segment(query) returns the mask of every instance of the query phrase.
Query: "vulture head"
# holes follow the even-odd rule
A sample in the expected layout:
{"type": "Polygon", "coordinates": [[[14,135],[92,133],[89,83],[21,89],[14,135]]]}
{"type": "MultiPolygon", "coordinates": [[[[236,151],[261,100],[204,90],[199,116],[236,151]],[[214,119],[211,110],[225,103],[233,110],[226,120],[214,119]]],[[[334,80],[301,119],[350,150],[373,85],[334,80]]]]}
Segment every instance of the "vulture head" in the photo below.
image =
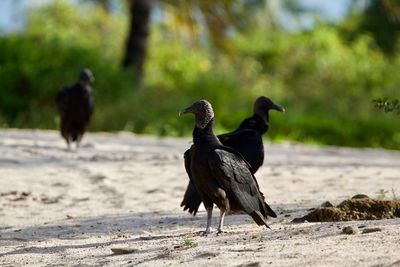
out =
{"type": "Polygon", "coordinates": [[[79,81],[85,84],[89,84],[94,82],[95,80],[94,76],[90,69],[86,68],[85,68],[81,70],[79,76],[79,81]]]}
{"type": "Polygon", "coordinates": [[[282,107],[276,104],[270,99],[266,97],[262,96],[260,96],[255,100],[253,111],[254,109],[254,114],[256,114],[262,118],[267,124],[268,122],[268,114],[269,110],[275,110],[281,112],[285,112],[285,109],[282,107]]]}
{"type": "Polygon", "coordinates": [[[180,111],[180,115],[189,113],[193,113],[195,116],[195,123],[198,128],[203,129],[205,128],[210,121],[214,118],[214,114],[213,109],[210,103],[206,100],[199,100],[192,104],[191,106],[180,111]]]}

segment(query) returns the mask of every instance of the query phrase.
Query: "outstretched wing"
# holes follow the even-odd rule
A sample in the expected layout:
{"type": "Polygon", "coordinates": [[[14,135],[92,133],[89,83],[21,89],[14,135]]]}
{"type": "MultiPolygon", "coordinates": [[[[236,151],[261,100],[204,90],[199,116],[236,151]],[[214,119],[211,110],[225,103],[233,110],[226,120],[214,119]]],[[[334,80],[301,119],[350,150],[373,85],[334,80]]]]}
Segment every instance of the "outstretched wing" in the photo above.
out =
{"type": "Polygon", "coordinates": [[[266,224],[265,220],[267,216],[276,217],[276,215],[264,200],[255,178],[250,171],[249,166],[239,153],[235,153],[230,149],[225,148],[217,149],[210,156],[208,162],[217,182],[225,191],[228,197],[233,198],[236,202],[247,213],[253,217],[257,224],[261,225],[266,224]]]}
{"type": "Polygon", "coordinates": [[[191,150],[189,149],[184,153],[184,157],[185,167],[186,171],[190,180],[189,182],[182,201],[180,206],[182,207],[194,216],[197,212],[202,202],[202,200],[193,182],[191,181],[192,177],[190,168],[191,156],[191,150]]]}

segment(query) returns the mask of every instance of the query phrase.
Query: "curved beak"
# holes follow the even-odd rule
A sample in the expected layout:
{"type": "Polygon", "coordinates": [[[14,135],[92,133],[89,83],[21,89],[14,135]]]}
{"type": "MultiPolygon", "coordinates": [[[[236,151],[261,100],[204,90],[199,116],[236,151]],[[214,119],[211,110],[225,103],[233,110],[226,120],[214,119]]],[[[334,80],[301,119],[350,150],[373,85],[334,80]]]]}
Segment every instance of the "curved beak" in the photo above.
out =
{"type": "Polygon", "coordinates": [[[280,112],[283,112],[284,113],[285,111],[286,110],[282,107],[276,104],[275,103],[272,109],[276,110],[280,112]]]}
{"type": "Polygon", "coordinates": [[[193,112],[192,111],[190,106],[189,108],[181,109],[183,110],[179,111],[179,116],[189,113],[193,112]]]}

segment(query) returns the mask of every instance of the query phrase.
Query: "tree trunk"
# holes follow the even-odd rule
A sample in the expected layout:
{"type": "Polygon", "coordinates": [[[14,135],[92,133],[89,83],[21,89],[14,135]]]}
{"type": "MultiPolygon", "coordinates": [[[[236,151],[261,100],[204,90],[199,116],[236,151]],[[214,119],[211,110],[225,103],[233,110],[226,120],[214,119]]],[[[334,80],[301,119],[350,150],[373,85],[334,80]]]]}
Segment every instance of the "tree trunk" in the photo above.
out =
{"type": "Polygon", "coordinates": [[[146,60],[147,40],[149,35],[150,13],[151,9],[151,5],[149,0],[129,0],[130,24],[128,36],[126,43],[125,54],[122,64],[123,68],[133,67],[135,78],[137,82],[141,81],[143,73],[145,58],[146,60]]]}

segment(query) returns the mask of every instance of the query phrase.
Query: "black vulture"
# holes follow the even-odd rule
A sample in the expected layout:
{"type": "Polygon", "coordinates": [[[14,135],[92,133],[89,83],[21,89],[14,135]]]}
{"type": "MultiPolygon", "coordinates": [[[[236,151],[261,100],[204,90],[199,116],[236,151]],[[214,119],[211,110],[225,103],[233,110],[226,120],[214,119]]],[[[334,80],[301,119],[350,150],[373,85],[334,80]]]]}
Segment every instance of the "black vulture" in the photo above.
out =
{"type": "Polygon", "coordinates": [[[71,142],[76,142],[76,147],[78,148],[81,140],[87,128],[94,110],[94,98],[91,86],[90,85],[94,80],[92,72],[88,69],[83,69],[80,73],[78,82],[70,87],[65,87],[56,95],[55,100],[60,116],[61,123],[60,124],[61,135],[65,140],[69,150],[71,142]]]}
{"type": "Polygon", "coordinates": [[[204,233],[207,234],[211,232],[211,222],[213,206],[215,203],[220,210],[220,217],[218,229],[218,233],[223,232],[223,221],[226,212],[244,211],[251,216],[258,225],[264,225],[269,228],[267,224],[267,216],[276,217],[275,213],[265,201],[254,176],[251,172],[251,167],[235,149],[223,145],[214,134],[212,129],[213,125],[214,115],[211,104],[205,100],[199,100],[189,107],[181,111],[181,114],[192,113],[195,115],[195,126],[193,132],[193,144],[190,150],[190,161],[185,160],[185,164],[189,166],[190,174],[189,176],[202,200],[207,211],[207,226],[204,233]]]}
{"type": "MultiPolygon", "coordinates": [[[[276,104],[269,98],[262,96],[256,99],[253,109],[253,116],[244,119],[235,131],[217,136],[223,145],[233,148],[241,154],[250,165],[252,174],[256,172],[263,163],[264,159],[264,150],[262,136],[264,134],[268,131],[269,125],[269,110],[276,110],[282,112],[286,111],[282,107],[276,104]]],[[[196,188],[191,180],[189,182],[180,206],[195,216],[201,203],[201,199],[196,188]]],[[[190,148],[184,153],[185,163],[185,168],[190,179],[190,156],[190,148]]]]}

